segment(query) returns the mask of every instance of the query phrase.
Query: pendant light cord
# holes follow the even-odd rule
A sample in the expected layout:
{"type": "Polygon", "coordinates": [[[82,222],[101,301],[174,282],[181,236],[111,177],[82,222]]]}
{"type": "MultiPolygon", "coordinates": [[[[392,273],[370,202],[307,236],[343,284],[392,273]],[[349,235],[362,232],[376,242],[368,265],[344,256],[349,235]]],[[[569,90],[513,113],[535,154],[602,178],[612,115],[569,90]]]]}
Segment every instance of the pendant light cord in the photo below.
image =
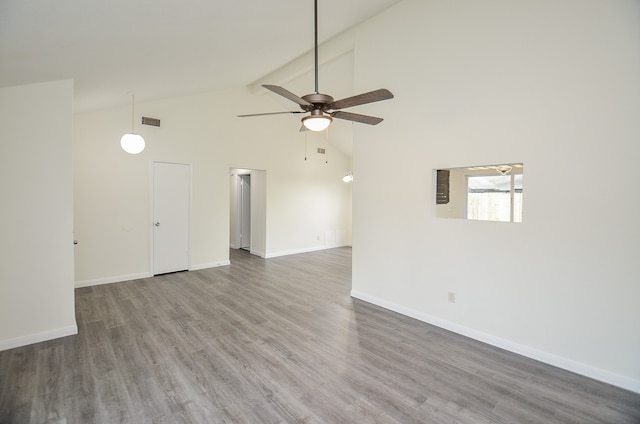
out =
{"type": "Polygon", "coordinates": [[[133,134],[135,133],[134,130],[134,93],[132,93],[132,125],[132,129],[131,133],[133,134]]]}

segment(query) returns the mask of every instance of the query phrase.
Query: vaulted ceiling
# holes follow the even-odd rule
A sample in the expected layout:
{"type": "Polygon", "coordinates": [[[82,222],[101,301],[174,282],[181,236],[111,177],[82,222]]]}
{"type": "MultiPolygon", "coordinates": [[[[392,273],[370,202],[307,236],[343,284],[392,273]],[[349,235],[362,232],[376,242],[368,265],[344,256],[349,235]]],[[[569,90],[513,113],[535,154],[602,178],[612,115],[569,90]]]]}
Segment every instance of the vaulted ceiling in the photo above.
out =
{"type": "MultiPolygon", "coordinates": [[[[250,84],[313,48],[313,0],[192,0],[186,1],[164,0],[121,0],[99,1],[75,0],[0,0],[0,87],[71,78],[75,81],[74,109],[79,112],[125,104],[130,101],[128,93],[135,92],[137,102],[250,84]]],[[[324,41],[384,10],[401,0],[319,0],[319,41],[324,41]]]]}

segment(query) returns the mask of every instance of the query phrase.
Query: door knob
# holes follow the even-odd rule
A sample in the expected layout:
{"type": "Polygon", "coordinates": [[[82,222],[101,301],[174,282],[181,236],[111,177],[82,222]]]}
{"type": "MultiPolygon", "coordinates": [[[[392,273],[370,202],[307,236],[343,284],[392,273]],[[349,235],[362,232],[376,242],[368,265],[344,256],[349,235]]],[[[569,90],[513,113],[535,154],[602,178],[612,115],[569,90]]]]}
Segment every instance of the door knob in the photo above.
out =
{"type": "Polygon", "coordinates": [[[159,222],[155,222],[154,224],[157,228],[158,226],[159,228],[160,224],[159,222]]]}

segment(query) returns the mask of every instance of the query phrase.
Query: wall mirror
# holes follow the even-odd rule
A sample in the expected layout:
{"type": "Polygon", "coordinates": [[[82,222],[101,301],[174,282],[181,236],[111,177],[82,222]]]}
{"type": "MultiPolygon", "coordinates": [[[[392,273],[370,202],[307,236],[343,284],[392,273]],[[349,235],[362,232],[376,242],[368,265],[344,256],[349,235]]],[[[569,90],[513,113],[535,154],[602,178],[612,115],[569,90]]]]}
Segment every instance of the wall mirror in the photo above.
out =
{"type": "Polygon", "coordinates": [[[523,163],[511,163],[507,164],[474,166],[433,170],[436,188],[435,192],[436,216],[440,218],[454,218],[474,220],[509,222],[522,222],[523,210],[523,175],[524,167],[523,163]]]}

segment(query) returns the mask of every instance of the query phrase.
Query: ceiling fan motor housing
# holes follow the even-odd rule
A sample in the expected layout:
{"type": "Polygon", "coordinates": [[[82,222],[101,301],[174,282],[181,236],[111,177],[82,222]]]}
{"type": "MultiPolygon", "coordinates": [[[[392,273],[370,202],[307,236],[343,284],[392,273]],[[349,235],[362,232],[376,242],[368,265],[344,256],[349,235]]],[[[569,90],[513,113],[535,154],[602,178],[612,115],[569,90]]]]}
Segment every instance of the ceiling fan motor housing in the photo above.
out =
{"type": "Polygon", "coordinates": [[[326,106],[330,104],[334,101],[333,97],[325,94],[313,93],[315,94],[309,94],[301,97],[303,99],[312,104],[311,106],[300,106],[304,109],[308,111],[315,110],[324,110],[326,106]]]}

